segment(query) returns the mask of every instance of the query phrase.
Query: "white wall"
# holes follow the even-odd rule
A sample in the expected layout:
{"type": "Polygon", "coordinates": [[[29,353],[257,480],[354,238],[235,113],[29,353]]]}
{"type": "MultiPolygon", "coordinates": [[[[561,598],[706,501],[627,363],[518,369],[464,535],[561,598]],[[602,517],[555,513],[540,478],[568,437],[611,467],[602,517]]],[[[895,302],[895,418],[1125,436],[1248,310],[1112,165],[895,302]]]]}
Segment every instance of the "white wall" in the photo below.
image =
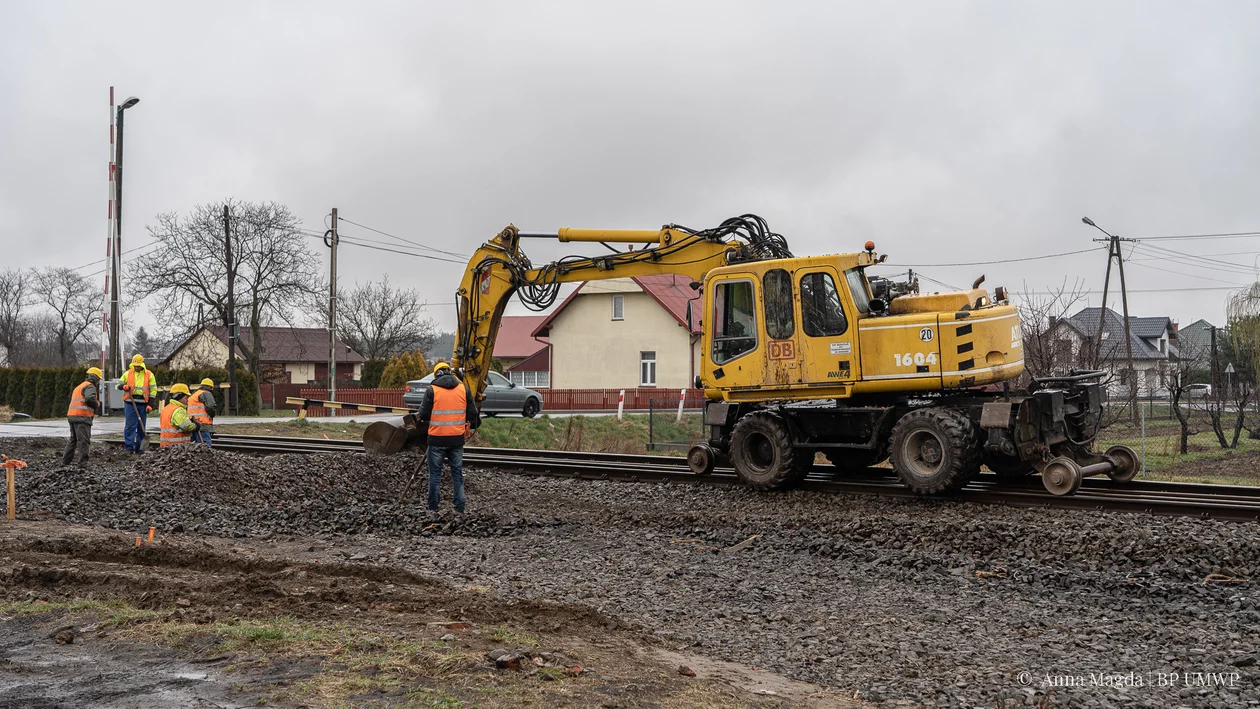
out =
{"type": "Polygon", "coordinates": [[[589,282],[552,322],[549,335],[552,349],[551,388],[630,388],[640,386],[640,351],[656,352],[656,386],[663,389],[678,389],[692,386],[692,348],[687,331],[652,298],[629,279],[589,282]],[[624,320],[612,320],[612,299],[615,294],[624,296],[624,320]]]}

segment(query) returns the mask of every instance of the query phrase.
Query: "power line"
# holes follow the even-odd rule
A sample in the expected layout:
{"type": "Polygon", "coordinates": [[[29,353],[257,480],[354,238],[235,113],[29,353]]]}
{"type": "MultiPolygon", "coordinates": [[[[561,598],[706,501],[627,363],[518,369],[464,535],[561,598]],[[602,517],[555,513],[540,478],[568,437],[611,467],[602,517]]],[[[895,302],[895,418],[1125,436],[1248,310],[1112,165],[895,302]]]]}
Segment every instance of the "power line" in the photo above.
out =
{"type": "Polygon", "coordinates": [[[974,266],[990,265],[1040,260],[1087,253],[1103,250],[1103,247],[1094,247],[1086,249],[1039,256],[976,262],[933,264],[904,264],[899,262],[894,265],[916,268],[923,267],[951,267],[974,266]]]}
{"type": "Polygon", "coordinates": [[[1252,231],[1248,232],[1201,234],[1175,235],[1146,237],[1134,237],[1141,241],[1172,240],[1207,239],[1230,238],[1241,238],[1260,237],[1260,231],[1252,231]]]}
{"type": "Polygon", "coordinates": [[[1167,254],[1166,260],[1182,263],[1191,266],[1195,266],[1199,263],[1205,264],[1201,267],[1218,271],[1223,269],[1229,271],[1248,274],[1252,273],[1252,269],[1240,264],[1209,258],[1205,256],[1182,252],[1155,245],[1145,244],[1139,244],[1143,249],[1155,251],[1155,255],[1167,254]],[[1180,261],[1177,259],[1188,259],[1190,262],[1180,261]]]}
{"type": "Polygon", "coordinates": [[[447,251],[435,248],[419,242],[403,238],[350,220],[339,216],[339,220],[368,230],[373,232],[396,240],[405,243],[446,255],[466,259],[469,255],[447,251]]]}
{"type": "Polygon", "coordinates": [[[1158,267],[1143,263],[1130,263],[1141,268],[1151,269],[1171,274],[1206,280],[1233,285],[1239,287],[1244,287],[1248,284],[1237,284],[1219,279],[1195,274],[1191,274],[1158,267]]]}

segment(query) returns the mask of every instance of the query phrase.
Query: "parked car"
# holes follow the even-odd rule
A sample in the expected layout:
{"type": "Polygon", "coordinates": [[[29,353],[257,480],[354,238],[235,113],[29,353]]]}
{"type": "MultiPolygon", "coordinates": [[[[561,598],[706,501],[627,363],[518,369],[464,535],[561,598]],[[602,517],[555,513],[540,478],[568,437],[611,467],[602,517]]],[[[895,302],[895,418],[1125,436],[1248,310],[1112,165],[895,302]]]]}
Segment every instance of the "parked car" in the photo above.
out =
{"type": "Polygon", "coordinates": [[[1184,391],[1186,398],[1205,398],[1211,396],[1212,392],[1212,385],[1205,383],[1200,383],[1196,384],[1190,384],[1186,386],[1184,391]]]}
{"type": "MultiPolygon", "coordinates": [[[[527,418],[532,418],[542,411],[542,396],[536,391],[520,386],[498,373],[493,371],[489,373],[485,398],[481,405],[480,410],[483,415],[512,414],[519,414],[527,418]]],[[[404,405],[414,409],[421,405],[425,393],[434,378],[431,374],[421,379],[407,382],[403,398],[404,405]]]]}

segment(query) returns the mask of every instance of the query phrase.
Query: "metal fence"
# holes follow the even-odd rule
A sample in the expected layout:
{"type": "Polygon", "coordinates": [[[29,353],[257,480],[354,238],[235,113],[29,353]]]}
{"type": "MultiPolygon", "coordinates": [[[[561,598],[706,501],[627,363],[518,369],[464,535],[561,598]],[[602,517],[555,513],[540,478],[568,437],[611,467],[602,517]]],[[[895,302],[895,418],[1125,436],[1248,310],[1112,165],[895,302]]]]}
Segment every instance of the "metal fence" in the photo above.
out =
{"type": "Polygon", "coordinates": [[[703,398],[697,390],[689,393],[682,400],[682,408],[679,407],[680,398],[668,399],[648,398],[648,450],[677,450],[686,451],[693,445],[704,438],[703,413],[703,398]]]}

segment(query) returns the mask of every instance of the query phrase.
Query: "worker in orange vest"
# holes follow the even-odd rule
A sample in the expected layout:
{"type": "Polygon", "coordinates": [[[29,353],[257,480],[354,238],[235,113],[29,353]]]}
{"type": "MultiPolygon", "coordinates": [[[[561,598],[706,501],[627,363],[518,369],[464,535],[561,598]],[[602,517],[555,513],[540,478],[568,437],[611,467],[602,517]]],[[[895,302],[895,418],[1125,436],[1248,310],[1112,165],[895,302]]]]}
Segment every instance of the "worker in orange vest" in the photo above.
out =
{"type": "Polygon", "coordinates": [[[160,416],[160,446],[164,447],[188,443],[192,441],[192,436],[199,428],[196,422],[188,416],[187,405],[190,394],[188,387],[181,382],[170,386],[168,404],[162,409],[160,416]]]}
{"type": "Polygon", "coordinates": [[[215,414],[216,401],[212,392],[215,383],[210,379],[206,377],[188,399],[188,416],[197,423],[199,428],[193,435],[193,441],[211,446],[211,437],[213,421],[215,414]]]}
{"type": "Polygon", "coordinates": [[[480,416],[473,396],[466,385],[454,376],[449,364],[440,360],[434,367],[434,380],[424,395],[418,415],[419,422],[428,424],[428,445],[427,460],[429,475],[428,508],[431,515],[436,515],[440,502],[440,488],[443,463],[449,460],[453,487],[453,501],[457,514],[463,515],[465,508],[465,500],[462,470],[463,443],[480,424],[480,416]]]}
{"type": "Polygon", "coordinates": [[[141,453],[140,439],[147,434],[147,414],[154,410],[157,400],[157,384],[155,374],[146,369],[144,357],[137,353],[132,358],[131,365],[121,379],[121,385],[125,420],[124,427],[124,444],[127,451],[134,453],[141,453]]]}
{"type": "Polygon", "coordinates": [[[73,390],[67,414],[70,431],[70,437],[63,454],[61,463],[63,467],[69,467],[72,462],[81,470],[85,470],[88,458],[92,423],[99,404],[99,396],[97,387],[103,375],[98,367],[90,367],[86,373],[86,379],[73,390]]]}

